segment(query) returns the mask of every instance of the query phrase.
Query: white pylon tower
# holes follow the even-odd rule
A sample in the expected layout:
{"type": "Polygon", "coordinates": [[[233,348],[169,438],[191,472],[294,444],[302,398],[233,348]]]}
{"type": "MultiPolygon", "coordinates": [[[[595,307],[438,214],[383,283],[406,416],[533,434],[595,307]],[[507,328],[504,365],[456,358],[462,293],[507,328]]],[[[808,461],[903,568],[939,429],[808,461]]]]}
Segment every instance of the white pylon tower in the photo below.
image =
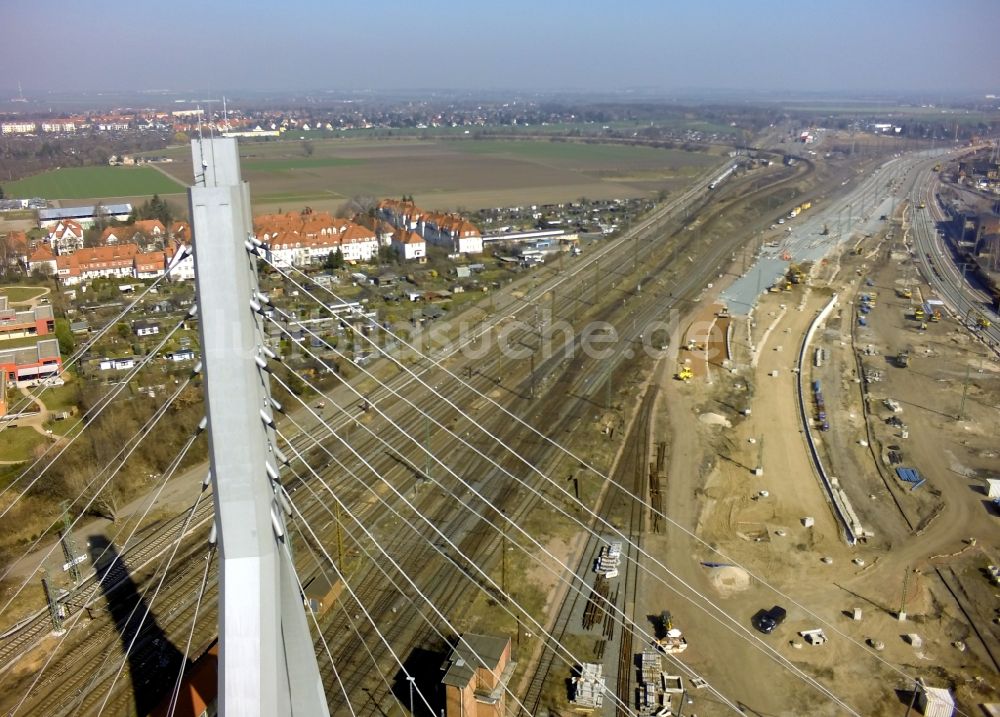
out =
{"type": "Polygon", "coordinates": [[[329,715],[296,576],[285,546],[286,534],[281,496],[276,488],[282,462],[276,449],[273,418],[276,408],[270,396],[267,361],[274,356],[265,347],[254,256],[250,252],[251,223],[249,185],[241,179],[237,142],[233,137],[191,141],[196,184],[188,190],[195,245],[196,280],[207,413],[209,421],[209,447],[219,549],[219,631],[220,635],[219,714],[225,717],[325,717],[329,715]]]}

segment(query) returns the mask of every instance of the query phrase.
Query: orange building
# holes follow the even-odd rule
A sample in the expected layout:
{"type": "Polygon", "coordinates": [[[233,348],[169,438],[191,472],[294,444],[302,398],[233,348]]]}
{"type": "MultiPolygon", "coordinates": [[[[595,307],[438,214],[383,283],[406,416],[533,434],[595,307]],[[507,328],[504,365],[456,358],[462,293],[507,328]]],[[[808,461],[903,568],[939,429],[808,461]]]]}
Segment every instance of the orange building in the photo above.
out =
{"type": "Polygon", "coordinates": [[[465,634],[442,668],[446,713],[446,717],[502,717],[506,716],[507,686],[517,664],[511,660],[511,640],[507,637],[465,634]]]}

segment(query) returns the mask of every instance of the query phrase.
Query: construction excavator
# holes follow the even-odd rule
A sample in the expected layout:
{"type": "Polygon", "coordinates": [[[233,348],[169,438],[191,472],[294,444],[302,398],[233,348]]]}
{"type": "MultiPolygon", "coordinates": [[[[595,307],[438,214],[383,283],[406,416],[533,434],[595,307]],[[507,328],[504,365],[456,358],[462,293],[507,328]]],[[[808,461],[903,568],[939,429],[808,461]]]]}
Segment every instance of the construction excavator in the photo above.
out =
{"type": "Polygon", "coordinates": [[[693,371],[689,366],[685,365],[680,367],[678,371],[675,375],[676,379],[684,382],[688,382],[693,376],[693,371]]]}

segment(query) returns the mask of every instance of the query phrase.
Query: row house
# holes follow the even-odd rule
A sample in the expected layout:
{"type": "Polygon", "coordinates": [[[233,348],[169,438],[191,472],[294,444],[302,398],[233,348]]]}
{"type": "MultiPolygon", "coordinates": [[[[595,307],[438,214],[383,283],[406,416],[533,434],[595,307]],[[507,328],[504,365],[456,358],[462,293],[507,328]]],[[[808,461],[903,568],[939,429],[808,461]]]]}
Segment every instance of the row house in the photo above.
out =
{"type": "Polygon", "coordinates": [[[31,134],[37,132],[37,125],[35,122],[21,121],[8,122],[0,123],[0,134],[4,135],[25,134],[31,134]]]}
{"type": "Polygon", "coordinates": [[[424,213],[420,215],[417,230],[427,242],[449,248],[452,253],[478,254],[482,253],[482,235],[476,226],[458,214],[448,213],[424,213]]]}
{"type": "Polygon", "coordinates": [[[56,275],[63,285],[75,285],[98,277],[123,278],[130,278],[134,276],[135,259],[138,253],[138,246],[131,244],[85,248],[70,255],[58,256],[56,260],[56,275]]]}
{"type": "Polygon", "coordinates": [[[137,254],[134,259],[134,277],[137,279],[154,279],[164,275],[166,266],[166,256],[164,251],[155,251],[151,252],[137,254]]]}
{"type": "MultiPolygon", "coordinates": [[[[40,244],[28,258],[26,264],[28,271],[40,270],[45,273],[55,275],[63,285],[75,285],[96,278],[121,278],[154,279],[164,275],[179,251],[187,245],[170,240],[163,251],[141,252],[136,244],[131,243],[82,249],[72,254],[55,256],[46,244],[40,244]]],[[[185,252],[171,271],[170,278],[174,280],[193,280],[195,275],[193,256],[190,252],[185,252]]]]}
{"type": "Polygon", "coordinates": [[[41,128],[42,132],[53,133],[71,133],[77,131],[77,125],[75,121],[69,120],[52,120],[54,121],[41,122],[41,128]]]}
{"type": "Polygon", "coordinates": [[[387,199],[379,203],[378,210],[379,216],[398,229],[418,233],[426,242],[447,247],[451,253],[480,254],[483,250],[482,233],[474,224],[458,214],[423,212],[410,201],[387,199]]]}
{"type": "Polygon", "coordinates": [[[403,260],[423,263],[427,261],[426,247],[426,243],[422,237],[415,232],[400,229],[396,231],[392,238],[392,247],[403,260]]]}
{"type": "Polygon", "coordinates": [[[379,241],[374,232],[349,220],[334,217],[326,212],[315,213],[310,210],[299,214],[292,212],[279,215],[263,215],[255,218],[254,225],[256,235],[266,246],[272,262],[279,266],[304,266],[325,260],[327,256],[339,250],[347,262],[366,262],[378,257],[379,241]]]}
{"type": "Polygon", "coordinates": [[[385,199],[378,203],[378,212],[381,217],[394,227],[411,231],[417,231],[422,211],[418,209],[412,201],[389,199],[385,199]]]}

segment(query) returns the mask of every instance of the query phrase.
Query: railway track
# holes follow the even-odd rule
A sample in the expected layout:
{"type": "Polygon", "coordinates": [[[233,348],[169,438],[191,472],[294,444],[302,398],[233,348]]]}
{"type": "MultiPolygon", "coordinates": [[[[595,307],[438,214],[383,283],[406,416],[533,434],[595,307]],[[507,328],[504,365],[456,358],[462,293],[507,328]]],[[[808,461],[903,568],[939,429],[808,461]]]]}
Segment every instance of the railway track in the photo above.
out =
{"type": "MultiPolygon", "coordinates": [[[[633,271],[620,267],[654,262],[653,274],[696,247],[694,236],[682,234],[684,221],[671,234],[662,227],[679,208],[696,201],[703,190],[697,186],[635,226],[629,235],[606,243],[570,271],[535,274],[542,279],[523,299],[513,300],[480,326],[480,332],[495,329],[501,322],[532,308],[552,291],[552,315],[578,323],[588,319],[623,319],[617,301],[600,295],[588,281],[594,273],[600,273],[605,285],[628,281],[633,271]]],[[[562,436],[576,429],[593,409],[595,387],[613,375],[621,355],[610,366],[578,357],[568,360],[549,359],[531,374],[525,365],[513,365],[502,386],[502,400],[516,413],[529,418],[538,403],[527,398],[531,386],[540,398],[562,395],[557,407],[547,406],[533,417],[544,433],[563,443],[562,436]]],[[[458,560],[443,560],[431,546],[402,533],[379,540],[446,615],[461,614],[466,578],[458,560]]],[[[421,511],[447,526],[462,554],[487,562],[494,560],[501,537],[477,518],[450,501],[469,490],[451,478],[440,477],[445,490],[427,489],[415,501],[421,511]]],[[[371,618],[388,629],[397,653],[405,655],[413,648],[438,637],[431,628],[415,617],[412,604],[399,605],[400,594],[377,587],[385,581],[364,565],[351,583],[359,584],[358,597],[370,605],[371,618]]],[[[490,504],[515,516],[527,514],[538,501],[476,456],[458,456],[458,474],[481,477],[476,484],[490,504]]],[[[345,641],[347,622],[336,614],[322,631],[345,646],[334,655],[350,695],[372,680],[359,642],[374,639],[374,629],[363,629],[345,641]]],[[[411,468],[422,463],[409,441],[393,434],[389,444],[409,462],[410,468],[390,460],[372,438],[360,437],[356,429],[351,440],[365,456],[378,456],[379,473],[413,491],[419,480],[411,468]]],[[[385,510],[365,498],[365,489],[354,486],[333,466],[322,471],[349,504],[363,504],[362,519],[374,521],[385,510]]],[[[414,379],[401,373],[387,384],[419,397],[418,405],[451,426],[454,410],[416,385],[414,379]]],[[[469,401],[468,389],[442,375],[436,366],[421,361],[418,373],[461,406],[469,401]]],[[[519,451],[550,474],[564,458],[555,448],[534,439],[518,442],[519,451]]],[[[693,293],[730,249],[732,241],[711,254],[709,271],[693,272],[674,285],[677,296],[693,293]]],[[[425,420],[414,409],[397,404],[388,409],[408,435],[420,435],[425,420]]],[[[503,413],[494,412],[480,419],[493,432],[507,439],[522,433],[503,413]]],[[[382,686],[370,694],[368,712],[375,715],[398,699],[382,686]]],[[[500,465],[516,474],[524,474],[523,464],[492,445],[485,449],[500,465]]],[[[461,447],[455,439],[437,432],[432,443],[436,455],[447,455],[461,447]]],[[[291,439],[299,451],[308,449],[312,438],[326,438],[328,428],[317,427],[291,439]]],[[[467,380],[482,392],[497,390],[494,380],[477,369],[467,380]]],[[[153,539],[142,554],[129,552],[128,572],[158,553],[153,539]]],[[[312,525],[320,518],[322,507],[318,501],[304,500],[303,510],[312,525]]],[[[340,417],[330,422],[342,435],[362,412],[354,410],[353,415],[340,417]]],[[[323,673],[328,696],[340,694],[328,666],[323,673]]],[[[369,399],[380,404],[392,398],[388,387],[374,390],[369,399]]],[[[653,308],[632,319],[649,318],[665,308],[662,299],[653,308]]],[[[515,333],[516,340],[531,340],[530,328],[515,333]]],[[[452,347],[451,354],[435,353],[436,361],[455,356],[458,347],[452,347]]],[[[178,597],[165,600],[169,612],[174,602],[184,603],[179,590],[178,597]]],[[[34,638],[27,638],[6,654],[18,652],[34,638]]],[[[628,301],[639,294],[615,287],[628,301]]],[[[380,663],[392,662],[380,645],[380,663]]],[[[362,468],[358,460],[344,459],[355,470],[362,468]]],[[[333,530],[320,537],[329,545],[333,530]]],[[[483,401],[473,396],[474,405],[483,401]]],[[[449,365],[456,372],[461,365],[449,365]]]]}
{"type": "MultiPolygon", "coordinates": [[[[80,611],[93,606],[95,602],[104,600],[106,595],[112,593],[131,575],[137,573],[171,547],[185,519],[183,514],[169,520],[160,528],[152,532],[141,541],[121,555],[113,564],[110,571],[100,574],[95,573],[85,578],[71,594],[59,602],[67,610],[64,619],[71,619],[80,611]]],[[[47,609],[36,613],[16,631],[10,632],[0,640],[0,674],[5,673],[29,650],[52,630],[52,622],[49,613],[47,609]]],[[[204,527],[213,518],[213,506],[211,500],[205,500],[199,505],[186,535],[204,527]]]]}

